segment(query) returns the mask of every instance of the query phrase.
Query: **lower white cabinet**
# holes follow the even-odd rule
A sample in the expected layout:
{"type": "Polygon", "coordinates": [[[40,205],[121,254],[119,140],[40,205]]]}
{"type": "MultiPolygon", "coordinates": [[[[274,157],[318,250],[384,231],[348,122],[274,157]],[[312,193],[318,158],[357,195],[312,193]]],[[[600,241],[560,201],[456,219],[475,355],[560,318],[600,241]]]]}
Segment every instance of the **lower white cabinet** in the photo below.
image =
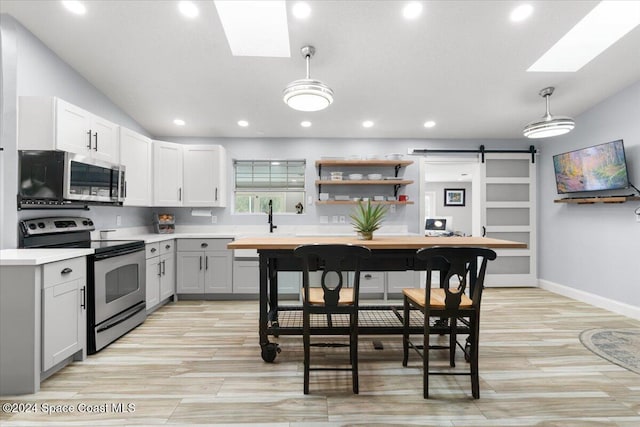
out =
{"type": "Polygon", "coordinates": [[[9,395],[35,393],[40,389],[40,381],[62,368],[70,360],[82,360],[86,358],[86,258],[82,256],[60,261],[37,265],[6,265],[0,267],[0,395],[9,395]]]}
{"type": "Polygon", "coordinates": [[[86,261],[84,257],[46,264],[43,267],[42,312],[42,371],[46,371],[79,351],[84,350],[86,341],[86,261]]]}
{"type": "Polygon", "coordinates": [[[146,306],[147,312],[153,311],[161,302],[165,301],[175,294],[176,283],[175,264],[175,240],[169,240],[156,243],[146,244],[146,306]]]}
{"type": "Polygon", "coordinates": [[[386,285],[387,289],[387,294],[395,296],[402,294],[402,288],[420,288],[420,271],[392,271],[387,273],[386,285]]]}
{"type": "Polygon", "coordinates": [[[232,251],[227,249],[227,244],[233,240],[222,238],[218,239],[177,239],[177,295],[229,294],[233,292],[232,276],[233,272],[233,258],[232,251]]]}

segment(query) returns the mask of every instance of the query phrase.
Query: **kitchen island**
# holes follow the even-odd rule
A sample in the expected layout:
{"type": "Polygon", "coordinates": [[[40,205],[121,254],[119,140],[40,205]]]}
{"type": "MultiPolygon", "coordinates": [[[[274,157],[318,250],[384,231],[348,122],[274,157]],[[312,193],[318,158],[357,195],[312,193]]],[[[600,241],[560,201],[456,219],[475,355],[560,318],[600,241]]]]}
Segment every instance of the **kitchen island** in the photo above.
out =
{"type": "MultiPolygon", "coordinates": [[[[526,244],[518,242],[481,237],[378,236],[368,241],[360,240],[353,236],[270,237],[242,238],[227,244],[228,249],[256,249],[259,257],[260,284],[259,301],[259,340],[263,361],[272,362],[280,350],[277,343],[269,342],[269,335],[302,335],[302,318],[300,306],[280,306],[278,302],[278,290],[277,275],[278,271],[301,271],[301,261],[293,256],[293,250],[300,245],[311,244],[349,244],[365,246],[372,250],[372,257],[362,262],[362,270],[375,271],[392,271],[425,270],[424,262],[416,259],[416,251],[423,247],[447,246],[484,247],[494,249],[519,249],[526,248],[526,244]]],[[[403,326],[402,311],[399,306],[388,305],[360,306],[359,334],[401,334],[403,326]]],[[[420,333],[423,321],[411,318],[412,333],[420,333]]],[[[441,332],[436,328],[432,329],[433,334],[441,332]]],[[[474,285],[475,280],[472,276],[470,287],[474,285]]],[[[345,327],[333,324],[332,328],[345,327]]],[[[322,333],[322,329],[318,329],[317,333],[322,333]]]]}

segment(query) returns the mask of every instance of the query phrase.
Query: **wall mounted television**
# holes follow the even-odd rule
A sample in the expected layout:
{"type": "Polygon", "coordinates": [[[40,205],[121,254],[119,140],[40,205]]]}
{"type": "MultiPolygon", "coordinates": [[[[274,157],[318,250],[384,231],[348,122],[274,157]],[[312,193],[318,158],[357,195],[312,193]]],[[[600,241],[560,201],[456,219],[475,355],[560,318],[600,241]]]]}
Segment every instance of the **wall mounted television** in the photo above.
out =
{"type": "Polygon", "coordinates": [[[626,162],[623,140],[618,140],[552,156],[558,194],[621,189],[630,187],[626,162]]]}

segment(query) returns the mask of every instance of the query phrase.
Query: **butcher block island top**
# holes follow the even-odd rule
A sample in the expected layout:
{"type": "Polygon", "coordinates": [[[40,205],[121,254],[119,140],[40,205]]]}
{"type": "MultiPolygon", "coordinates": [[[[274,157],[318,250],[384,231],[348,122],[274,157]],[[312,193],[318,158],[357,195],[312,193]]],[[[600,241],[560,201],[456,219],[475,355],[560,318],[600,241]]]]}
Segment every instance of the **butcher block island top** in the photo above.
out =
{"type": "Polygon", "coordinates": [[[365,246],[373,250],[380,249],[419,249],[424,247],[445,246],[485,247],[495,249],[504,249],[511,248],[522,249],[528,247],[525,243],[482,237],[440,237],[418,236],[374,236],[373,240],[361,240],[354,236],[327,236],[275,237],[251,237],[241,238],[232,242],[227,245],[228,249],[291,250],[301,245],[310,244],[349,244],[365,246]]]}

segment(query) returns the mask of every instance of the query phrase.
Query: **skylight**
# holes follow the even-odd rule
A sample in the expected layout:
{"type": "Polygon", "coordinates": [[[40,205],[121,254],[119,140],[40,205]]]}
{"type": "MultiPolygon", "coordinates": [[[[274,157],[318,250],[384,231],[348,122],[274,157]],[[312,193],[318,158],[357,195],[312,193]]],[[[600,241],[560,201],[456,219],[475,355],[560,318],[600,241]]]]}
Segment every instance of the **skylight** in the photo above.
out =
{"type": "Polygon", "coordinates": [[[227,1],[215,0],[215,5],[223,27],[231,52],[235,56],[280,57],[290,57],[288,29],[286,5],[285,1],[227,1]]]}
{"type": "Polygon", "coordinates": [[[602,1],[526,71],[533,72],[574,72],[579,70],[597,56],[634,28],[640,24],[640,2],[634,1],[602,1]]]}

